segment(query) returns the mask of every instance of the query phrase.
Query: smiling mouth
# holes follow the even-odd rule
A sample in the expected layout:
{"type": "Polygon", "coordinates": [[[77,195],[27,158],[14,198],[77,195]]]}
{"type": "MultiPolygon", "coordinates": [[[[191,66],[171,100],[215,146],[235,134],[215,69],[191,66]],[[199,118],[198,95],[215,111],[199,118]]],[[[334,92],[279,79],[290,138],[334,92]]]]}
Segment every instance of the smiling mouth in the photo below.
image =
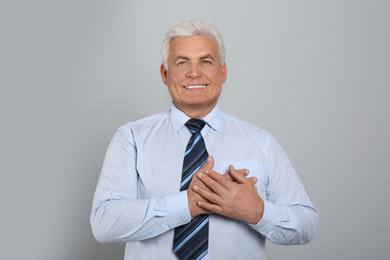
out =
{"type": "Polygon", "coordinates": [[[209,85],[205,84],[207,85],[198,85],[184,86],[185,89],[201,89],[206,87],[209,85]]]}

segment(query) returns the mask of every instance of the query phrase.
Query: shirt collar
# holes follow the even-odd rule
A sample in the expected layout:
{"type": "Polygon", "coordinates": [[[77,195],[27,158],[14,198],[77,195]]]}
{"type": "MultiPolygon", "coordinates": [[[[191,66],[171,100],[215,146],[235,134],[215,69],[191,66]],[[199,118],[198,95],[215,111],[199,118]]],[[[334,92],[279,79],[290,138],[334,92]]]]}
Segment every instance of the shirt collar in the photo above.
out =
{"type": "MultiPolygon", "coordinates": [[[[185,124],[190,118],[186,114],[175,107],[173,103],[172,104],[172,105],[170,113],[170,117],[173,128],[175,132],[178,132],[185,124]]],[[[221,118],[220,111],[218,107],[218,105],[216,105],[212,111],[207,115],[203,119],[211,128],[218,132],[220,131],[221,125],[221,118]]]]}

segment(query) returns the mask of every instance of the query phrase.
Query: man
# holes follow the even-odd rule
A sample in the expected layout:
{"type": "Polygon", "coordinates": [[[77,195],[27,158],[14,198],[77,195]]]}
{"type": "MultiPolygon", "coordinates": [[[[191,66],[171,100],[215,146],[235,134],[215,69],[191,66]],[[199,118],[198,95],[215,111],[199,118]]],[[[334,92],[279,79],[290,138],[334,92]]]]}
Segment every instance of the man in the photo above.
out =
{"type": "Polygon", "coordinates": [[[283,149],[266,131],[235,118],[220,111],[217,104],[227,74],[224,45],[218,29],[213,25],[197,20],[188,20],[175,25],[168,31],[163,42],[162,55],[163,63],[160,70],[163,82],[167,85],[173,101],[171,110],[120,127],[110,143],[95,194],[91,216],[92,229],[96,239],[102,242],[126,242],[125,259],[265,259],[265,237],[277,244],[291,245],[309,243],[317,233],[318,215],[283,149]]]}

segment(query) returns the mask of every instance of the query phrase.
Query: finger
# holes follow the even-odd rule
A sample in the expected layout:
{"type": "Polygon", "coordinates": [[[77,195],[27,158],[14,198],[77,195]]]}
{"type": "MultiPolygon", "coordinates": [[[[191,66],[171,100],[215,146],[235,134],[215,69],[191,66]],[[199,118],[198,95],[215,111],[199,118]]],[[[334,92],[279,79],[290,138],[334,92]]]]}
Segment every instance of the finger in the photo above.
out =
{"type": "Polygon", "coordinates": [[[207,189],[204,189],[197,185],[196,184],[193,188],[194,192],[201,196],[204,199],[214,204],[220,204],[222,199],[221,198],[220,196],[213,192],[207,189]]]}
{"type": "Polygon", "coordinates": [[[250,171],[247,169],[238,169],[240,170],[235,170],[238,171],[241,175],[245,176],[249,175],[250,171]]]}
{"type": "MultiPolygon", "coordinates": [[[[229,168],[229,173],[231,176],[237,183],[241,184],[248,183],[249,181],[249,179],[244,176],[237,170],[232,166],[234,165],[230,165],[229,168]]],[[[246,170],[248,174],[249,174],[249,170],[246,170]]]]}
{"type": "Polygon", "coordinates": [[[209,156],[204,164],[200,169],[200,171],[212,170],[211,169],[213,168],[214,164],[214,160],[212,156],[209,156]]]}
{"type": "Polygon", "coordinates": [[[226,180],[230,181],[234,181],[232,177],[231,177],[229,173],[226,173],[222,175],[226,180]]]}
{"type": "MultiPolygon", "coordinates": [[[[198,171],[198,172],[202,172],[209,171],[213,168],[214,162],[214,160],[212,156],[209,156],[206,160],[206,161],[198,171]]],[[[189,186],[190,188],[194,185],[202,186],[203,188],[207,188],[203,182],[198,179],[196,174],[194,174],[193,179],[192,177],[191,182],[189,186]]]]}
{"type": "Polygon", "coordinates": [[[258,180],[256,177],[250,177],[248,179],[252,182],[254,183],[252,184],[256,184],[258,180]]]}
{"type": "Polygon", "coordinates": [[[202,197],[191,188],[192,189],[188,189],[187,194],[188,198],[188,202],[190,213],[192,218],[198,215],[203,214],[209,214],[211,213],[199,207],[197,203],[198,203],[198,201],[206,200],[202,197]]]}
{"type": "Polygon", "coordinates": [[[208,201],[198,201],[197,205],[198,205],[199,208],[201,208],[207,212],[217,213],[218,214],[222,215],[223,211],[221,207],[215,204],[207,202],[208,201]]]}
{"type": "Polygon", "coordinates": [[[226,190],[227,184],[228,183],[233,183],[230,181],[225,179],[223,176],[216,172],[211,170],[211,171],[200,172],[200,170],[197,174],[197,176],[207,187],[220,196],[222,196],[226,190]]]}
{"type": "MultiPolygon", "coordinates": [[[[248,174],[250,173],[249,170],[245,169],[241,169],[237,170],[238,172],[244,176],[250,175],[248,174]]],[[[222,175],[226,180],[231,181],[235,181],[231,176],[229,172],[226,173],[222,175]]]]}

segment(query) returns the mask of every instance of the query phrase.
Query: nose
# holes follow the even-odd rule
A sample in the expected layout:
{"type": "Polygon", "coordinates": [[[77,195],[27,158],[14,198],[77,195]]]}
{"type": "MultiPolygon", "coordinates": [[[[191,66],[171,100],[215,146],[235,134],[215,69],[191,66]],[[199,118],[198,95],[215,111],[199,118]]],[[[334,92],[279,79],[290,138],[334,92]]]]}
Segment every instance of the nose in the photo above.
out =
{"type": "Polygon", "coordinates": [[[192,78],[196,78],[202,76],[202,72],[201,69],[200,69],[198,64],[193,64],[189,67],[189,71],[188,69],[186,76],[187,74],[187,77],[192,78]]]}

